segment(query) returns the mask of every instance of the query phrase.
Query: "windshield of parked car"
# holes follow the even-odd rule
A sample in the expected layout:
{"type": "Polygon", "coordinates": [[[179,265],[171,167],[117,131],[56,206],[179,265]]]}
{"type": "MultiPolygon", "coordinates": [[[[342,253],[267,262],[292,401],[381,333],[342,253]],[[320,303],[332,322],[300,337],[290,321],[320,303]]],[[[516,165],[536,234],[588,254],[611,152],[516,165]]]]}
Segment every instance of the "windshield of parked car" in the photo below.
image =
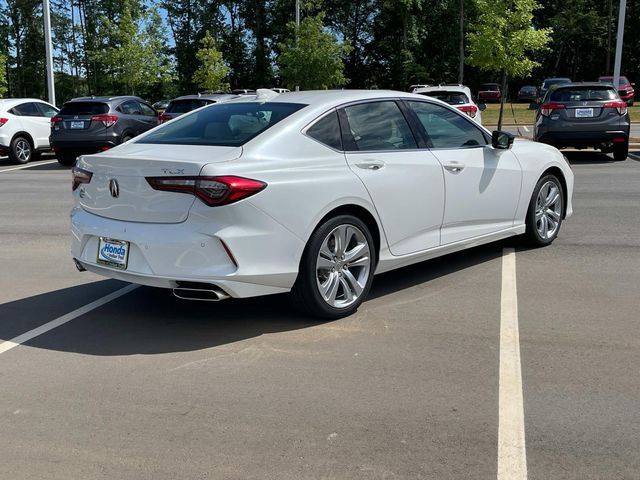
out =
{"type": "Polygon", "coordinates": [[[560,88],[555,89],[550,95],[550,100],[554,102],[571,102],[614,100],[618,98],[614,88],[603,86],[578,86],[580,87],[560,88]]]}
{"type": "MultiPolygon", "coordinates": [[[[613,77],[602,77],[598,79],[600,83],[608,83],[613,84],[613,77]]],[[[624,86],[626,86],[630,84],[630,83],[626,77],[620,77],[619,81],[619,85],[624,86]]]]}
{"type": "Polygon", "coordinates": [[[240,146],[306,105],[300,104],[268,102],[266,103],[246,102],[230,104],[216,104],[192,114],[175,119],[152,133],[140,139],[137,143],[182,145],[231,146],[240,146]]]}
{"type": "Polygon", "coordinates": [[[496,84],[482,84],[480,88],[481,91],[498,91],[498,85],[496,84]]]}
{"type": "Polygon", "coordinates": [[[62,109],[60,110],[59,115],[70,115],[74,116],[85,115],[98,115],[107,113],[109,110],[108,104],[97,102],[70,102],[63,105],[62,109]]]}
{"type": "Polygon", "coordinates": [[[213,102],[209,100],[201,99],[185,99],[181,100],[174,100],[170,102],[166,109],[166,113],[186,113],[206,105],[213,102]]]}
{"type": "Polygon", "coordinates": [[[431,97],[436,98],[445,102],[451,105],[458,105],[465,104],[469,103],[469,99],[466,94],[461,92],[447,91],[432,91],[428,92],[417,92],[418,94],[431,97]]]}

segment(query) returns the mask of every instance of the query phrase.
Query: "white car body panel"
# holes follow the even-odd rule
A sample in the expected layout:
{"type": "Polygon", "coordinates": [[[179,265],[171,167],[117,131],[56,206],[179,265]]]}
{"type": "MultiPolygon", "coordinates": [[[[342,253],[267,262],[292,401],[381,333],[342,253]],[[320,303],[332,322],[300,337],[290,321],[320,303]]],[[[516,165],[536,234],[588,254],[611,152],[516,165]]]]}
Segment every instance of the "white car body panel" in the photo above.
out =
{"type": "Polygon", "coordinates": [[[22,99],[0,99],[0,117],[9,119],[0,129],[0,146],[9,148],[12,140],[18,132],[26,132],[33,142],[33,147],[38,150],[45,150],[49,148],[50,122],[50,118],[46,117],[34,117],[15,115],[8,112],[14,107],[24,103],[33,102],[42,103],[57,109],[57,108],[48,103],[38,99],[28,98],[22,99]]]}
{"type": "Polygon", "coordinates": [[[402,92],[348,91],[283,93],[271,101],[309,104],[238,148],[209,146],[157,145],[137,143],[152,131],[109,151],[79,158],[78,166],[95,174],[91,181],[74,191],[76,205],[71,213],[72,255],[87,269],[105,276],[147,285],[172,288],[180,281],[211,283],[234,297],[245,297],[289,291],[294,284],[306,243],[322,219],[340,207],[367,213],[380,238],[377,273],[525,232],[525,216],[534,186],[545,170],[553,168],[562,173],[567,189],[567,218],[572,212],[573,175],[563,155],[553,147],[517,139],[511,150],[497,151],[490,146],[469,149],[396,151],[382,155],[345,153],[333,149],[304,134],[306,128],[325,113],[349,102],[376,99],[417,99],[447,106],[436,100],[402,92]],[[267,182],[267,187],[257,194],[228,206],[210,207],[189,194],[148,190],[143,176],[197,175],[234,175],[267,182]],[[131,241],[130,264],[124,271],[96,264],[98,237],[131,241]],[[107,199],[108,179],[124,177],[128,190],[118,199],[107,199]],[[378,170],[360,168],[355,165],[367,160],[383,160],[386,164],[378,170]],[[465,170],[455,175],[441,167],[454,161],[465,163],[465,170]],[[233,260],[225,250],[225,244],[233,255],[233,260]]]}

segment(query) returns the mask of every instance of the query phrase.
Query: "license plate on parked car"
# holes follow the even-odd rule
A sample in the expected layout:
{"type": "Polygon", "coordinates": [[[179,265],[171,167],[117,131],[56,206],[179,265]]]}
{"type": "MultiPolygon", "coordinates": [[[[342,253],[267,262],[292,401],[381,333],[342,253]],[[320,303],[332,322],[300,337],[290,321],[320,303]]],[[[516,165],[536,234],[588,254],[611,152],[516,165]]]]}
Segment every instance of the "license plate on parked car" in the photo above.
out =
{"type": "Polygon", "coordinates": [[[70,128],[73,129],[83,129],[84,127],[84,121],[72,121],[70,125],[70,128]]]}
{"type": "Polygon", "coordinates": [[[594,116],[593,113],[593,108],[578,108],[575,110],[575,114],[576,118],[590,118],[594,116]]]}
{"type": "Polygon", "coordinates": [[[118,269],[125,270],[127,267],[129,251],[129,242],[125,241],[102,237],[100,237],[99,240],[97,256],[97,263],[103,265],[118,269]]]}

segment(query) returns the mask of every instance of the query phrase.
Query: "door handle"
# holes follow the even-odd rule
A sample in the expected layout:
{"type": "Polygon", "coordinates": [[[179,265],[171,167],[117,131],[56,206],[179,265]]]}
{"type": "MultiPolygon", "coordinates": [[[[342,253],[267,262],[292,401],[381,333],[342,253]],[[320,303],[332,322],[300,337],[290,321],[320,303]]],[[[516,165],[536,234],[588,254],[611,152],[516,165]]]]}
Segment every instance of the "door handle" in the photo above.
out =
{"type": "Polygon", "coordinates": [[[453,162],[445,164],[442,166],[447,170],[455,174],[460,173],[465,167],[465,165],[461,163],[456,162],[453,162]]]}
{"type": "Polygon", "coordinates": [[[371,161],[366,161],[354,164],[358,167],[358,168],[370,170],[378,170],[384,167],[385,166],[385,162],[377,160],[369,160],[371,161]]]}

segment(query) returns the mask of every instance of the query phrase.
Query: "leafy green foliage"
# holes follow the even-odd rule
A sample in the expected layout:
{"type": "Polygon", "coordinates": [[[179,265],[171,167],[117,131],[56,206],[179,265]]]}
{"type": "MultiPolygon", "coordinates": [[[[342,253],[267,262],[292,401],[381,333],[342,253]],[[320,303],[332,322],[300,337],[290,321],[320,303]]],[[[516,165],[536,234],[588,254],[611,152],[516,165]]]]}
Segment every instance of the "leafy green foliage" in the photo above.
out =
{"type": "Polygon", "coordinates": [[[202,46],[196,54],[196,57],[201,64],[194,73],[193,82],[201,88],[210,91],[227,91],[229,88],[229,84],[226,80],[229,72],[228,66],[224,63],[222,54],[217,48],[216,41],[207,30],[204,37],[200,42],[202,46]]]}
{"type": "Polygon", "coordinates": [[[351,48],[348,44],[340,43],[334,35],[326,31],[324,27],[324,12],[313,16],[307,16],[301,22],[298,30],[294,21],[289,23],[290,39],[285,43],[281,43],[279,47],[281,52],[278,58],[281,75],[290,89],[298,86],[302,89],[325,89],[343,86],[348,82],[344,74],[343,56],[349,53],[351,48]]]}
{"type": "Polygon", "coordinates": [[[4,54],[0,54],[0,97],[4,97],[7,91],[6,65],[7,58],[4,54]]]}

